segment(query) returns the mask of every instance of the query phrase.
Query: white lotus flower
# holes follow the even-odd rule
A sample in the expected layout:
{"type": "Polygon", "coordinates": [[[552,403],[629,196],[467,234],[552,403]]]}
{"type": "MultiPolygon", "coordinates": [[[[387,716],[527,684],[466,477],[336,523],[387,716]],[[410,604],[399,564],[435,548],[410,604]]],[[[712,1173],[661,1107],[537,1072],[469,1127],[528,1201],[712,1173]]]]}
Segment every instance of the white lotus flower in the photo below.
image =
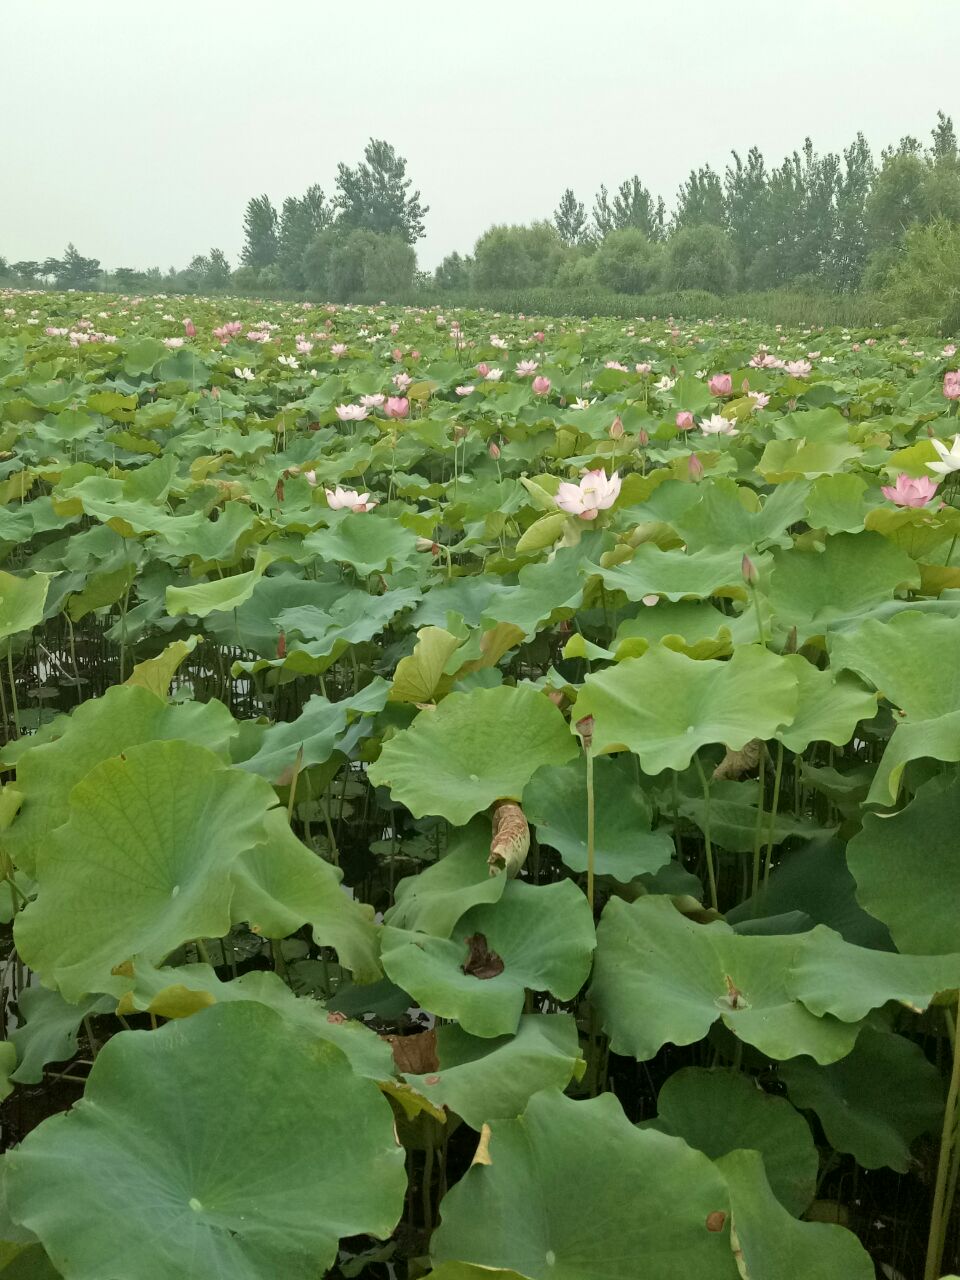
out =
{"type": "Polygon", "coordinates": [[[943,476],[960,471],[960,434],[954,436],[952,443],[949,449],[940,439],[932,438],[931,442],[942,460],[925,464],[928,469],[943,476]]]}

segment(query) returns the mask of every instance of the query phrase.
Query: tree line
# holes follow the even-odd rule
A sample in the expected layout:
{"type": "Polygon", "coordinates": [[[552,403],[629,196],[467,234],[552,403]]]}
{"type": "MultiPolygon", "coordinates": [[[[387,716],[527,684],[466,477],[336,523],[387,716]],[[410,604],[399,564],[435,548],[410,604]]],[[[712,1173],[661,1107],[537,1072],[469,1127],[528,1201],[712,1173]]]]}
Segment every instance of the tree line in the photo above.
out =
{"type": "Polygon", "coordinates": [[[385,140],[371,139],[357,165],[339,164],[332,193],[315,184],[275,205],[267,193],[250,198],[243,217],[244,241],[240,262],[233,268],[218,247],[197,256],[183,270],[117,268],[108,275],[70,244],[62,259],[4,264],[7,277],[24,284],[49,283],[61,288],[109,287],[125,292],[139,290],[309,293],[337,300],[439,294],[466,300],[497,291],[552,287],[576,292],[588,289],[638,295],[658,291],[706,290],[714,294],[787,288],[832,293],[887,289],[918,306],[927,287],[960,289],[960,149],[952,120],[940,111],[927,143],[909,135],[875,157],[862,133],[840,152],[818,153],[810,139],[778,165],[769,165],[757,147],[732,155],[722,174],[707,165],[692,169],[678,190],[671,210],[634,174],[612,189],[603,184],[589,205],[568,187],[551,216],[526,226],[490,226],[468,253],[451,252],[431,276],[418,272],[414,245],[423,236],[428,209],[406,173],[406,160],[385,140]]]}

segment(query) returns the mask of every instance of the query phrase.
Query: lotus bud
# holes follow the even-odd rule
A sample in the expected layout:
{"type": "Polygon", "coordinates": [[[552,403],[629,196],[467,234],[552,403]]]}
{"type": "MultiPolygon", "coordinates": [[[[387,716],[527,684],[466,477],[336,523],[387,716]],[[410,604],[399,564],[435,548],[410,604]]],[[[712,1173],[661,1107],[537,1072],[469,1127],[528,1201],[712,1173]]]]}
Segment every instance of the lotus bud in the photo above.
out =
{"type": "Polygon", "coordinates": [[[594,727],[594,716],[586,716],[576,722],[575,728],[577,733],[580,737],[585,751],[590,751],[592,746],[594,727]]]}
{"type": "Polygon", "coordinates": [[[648,446],[650,441],[649,435],[645,429],[641,428],[638,434],[638,444],[640,448],[644,448],[648,446]]]}
{"type": "Polygon", "coordinates": [[[609,435],[612,440],[619,440],[624,436],[625,429],[621,419],[618,414],[614,419],[609,429],[609,435]]]}
{"type": "Polygon", "coordinates": [[[491,439],[488,446],[488,453],[491,458],[495,460],[499,459],[501,455],[501,449],[495,440],[491,439]]]}
{"type": "Polygon", "coordinates": [[[675,424],[679,430],[689,430],[693,428],[694,424],[694,416],[692,412],[688,411],[680,411],[676,413],[675,424]]]}
{"type": "Polygon", "coordinates": [[[696,454],[691,454],[688,460],[688,472],[691,479],[697,481],[701,479],[704,473],[704,468],[696,454]]]}
{"type": "Polygon", "coordinates": [[[283,659],[286,655],[286,639],[285,634],[282,630],[279,634],[277,642],[276,655],[278,659],[283,659]]]}
{"type": "Polygon", "coordinates": [[[758,579],[758,572],[755,564],[746,552],[742,557],[741,568],[742,575],[746,583],[752,587],[756,586],[758,579]]]}

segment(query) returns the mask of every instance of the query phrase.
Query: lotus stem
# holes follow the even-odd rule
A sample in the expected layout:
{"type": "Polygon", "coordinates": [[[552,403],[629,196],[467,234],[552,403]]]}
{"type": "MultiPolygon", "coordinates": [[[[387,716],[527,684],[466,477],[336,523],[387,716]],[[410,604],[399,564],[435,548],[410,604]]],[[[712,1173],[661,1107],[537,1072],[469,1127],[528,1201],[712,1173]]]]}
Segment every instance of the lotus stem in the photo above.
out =
{"type": "Polygon", "coordinates": [[[754,836],[753,863],[751,894],[755,897],[759,889],[763,841],[763,822],[764,814],[766,746],[761,749],[759,761],[757,815],[754,836]]]}
{"type": "Polygon", "coordinates": [[[595,809],[594,774],[592,746],[587,746],[586,751],[587,826],[587,899],[592,913],[594,906],[595,888],[594,884],[595,874],[595,809]]]}
{"type": "Polygon", "coordinates": [[[764,862],[763,882],[766,887],[770,874],[774,842],[776,818],[777,818],[783,769],[784,753],[783,743],[778,741],[773,791],[769,819],[767,844],[764,862]]]}
{"type": "MultiPolygon", "coordinates": [[[[960,1038],[954,1027],[952,1068],[943,1121],[935,1187],[930,1220],[924,1275],[924,1280],[936,1280],[940,1275],[945,1239],[945,1228],[949,1219],[950,1207],[946,1194],[950,1167],[956,1136],[958,1101],[960,1097],[960,1038]]],[[[958,1012],[960,1012],[960,997],[958,997],[958,1012]]],[[[948,1014],[948,1031],[950,1023],[948,1014]]]]}
{"type": "Polygon", "coordinates": [[[710,829],[710,791],[709,782],[697,752],[693,757],[701,783],[704,801],[704,815],[703,830],[705,845],[705,852],[711,905],[714,910],[718,910],[718,900],[716,868],[710,829]]]}
{"type": "Polygon", "coordinates": [[[12,644],[8,640],[7,657],[7,662],[12,703],[15,731],[18,738],[21,736],[21,728],[18,703],[16,691],[12,651],[12,644]]]}

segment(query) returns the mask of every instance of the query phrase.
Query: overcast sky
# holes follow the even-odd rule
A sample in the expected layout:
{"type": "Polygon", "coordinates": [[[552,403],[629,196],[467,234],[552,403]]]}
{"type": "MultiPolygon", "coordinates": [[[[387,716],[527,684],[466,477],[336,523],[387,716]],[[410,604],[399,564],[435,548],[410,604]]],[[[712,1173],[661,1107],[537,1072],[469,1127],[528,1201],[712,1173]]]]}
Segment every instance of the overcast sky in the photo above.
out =
{"type": "Polygon", "coordinates": [[[419,260],[430,268],[452,249],[468,250],[486,225],[549,216],[567,185],[589,204],[601,181],[612,187],[634,172],[669,204],[690,167],[709,161],[721,171],[730,150],[756,144],[776,163],[809,133],[820,150],[839,149],[861,128],[876,149],[910,131],[926,139],[938,107],[959,116],[960,0],[539,0],[490,0],[483,6],[433,0],[0,0],[0,253],[12,260],[59,255],[68,240],[108,266],[180,265],[216,244],[235,262],[241,245],[243,208],[250,195],[266,191],[276,203],[316,181],[331,192],[339,159],[354,164],[371,134],[393,142],[430,208],[419,260]]]}

